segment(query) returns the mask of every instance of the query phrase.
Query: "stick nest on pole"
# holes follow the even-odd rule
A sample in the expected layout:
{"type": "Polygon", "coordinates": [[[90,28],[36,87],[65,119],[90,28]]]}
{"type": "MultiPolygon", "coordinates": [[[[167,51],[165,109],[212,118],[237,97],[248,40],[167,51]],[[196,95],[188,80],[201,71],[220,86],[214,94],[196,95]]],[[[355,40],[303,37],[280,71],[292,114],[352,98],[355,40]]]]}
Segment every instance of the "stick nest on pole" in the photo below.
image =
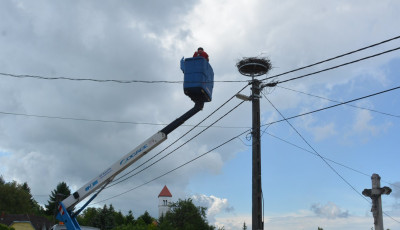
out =
{"type": "Polygon", "coordinates": [[[235,64],[241,74],[243,75],[252,77],[259,76],[266,74],[272,67],[270,60],[266,58],[259,58],[251,57],[247,58],[244,58],[235,64]]]}

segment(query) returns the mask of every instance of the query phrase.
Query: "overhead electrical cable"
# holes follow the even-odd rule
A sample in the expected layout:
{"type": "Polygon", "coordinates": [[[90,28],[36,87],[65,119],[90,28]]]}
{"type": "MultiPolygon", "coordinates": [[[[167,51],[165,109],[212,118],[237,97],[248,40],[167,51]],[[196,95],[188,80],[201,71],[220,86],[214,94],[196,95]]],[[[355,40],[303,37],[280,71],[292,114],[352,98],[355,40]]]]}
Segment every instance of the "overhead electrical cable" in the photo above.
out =
{"type": "MultiPolygon", "coordinates": [[[[324,97],[304,92],[301,91],[288,88],[287,87],[277,86],[277,87],[281,88],[295,92],[310,96],[325,100],[337,103],[340,103],[340,101],[334,100],[324,97]]],[[[389,116],[394,117],[400,118],[400,115],[396,115],[384,112],[383,112],[376,110],[367,108],[360,106],[358,106],[350,104],[345,104],[348,106],[353,107],[358,109],[367,110],[375,113],[379,113],[380,114],[389,116]]]]}
{"type": "MultiPolygon", "coordinates": [[[[44,80],[59,80],[82,81],[89,81],[103,83],[111,82],[114,83],[121,83],[125,84],[134,83],[181,83],[184,81],[177,81],[155,80],[128,80],[106,79],[80,78],[62,77],[49,77],[34,75],[22,75],[7,73],[1,73],[0,71],[0,75],[17,78],[32,78],[44,80]]],[[[395,37],[363,47],[334,57],[330,58],[308,65],[298,68],[282,73],[263,79],[262,81],[291,73],[324,63],[330,61],[362,51],[391,41],[396,40],[400,38],[400,36],[395,36],[395,37]]],[[[237,80],[222,80],[213,82],[223,82],[230,83],[243,82],[247,82],[249,81],[237,80]]]]}
{"type": "Polygon", "coordinates": [[[318,112],[332,108],[342,105],[350,103],[356,101],[371,97],[381,94],[389,92],[395,90],[400,89],[400,85],[396,87],[375,93],[365,96],[350,100],[343,102],[330,106],[315,110],[300,114],[284,119],[279,120],[267,123],[261,126],[262,127],[268,125],[275,124],[273,123],[278,123],[283,121],[292,119],[310,114],[317,112],[318,112]]]}
{"type": "Polygon", "coordinates": [[[349,186],[359,195],[370,203],[368,199],[364,196],[340,174],[330,163],[315,150],[311,145],[300,133],[289,121],[275,106],[266,96],[267,95],[263,94],[265,99],[270,103],[273,108],[274,108],[287,123],[299,136],[312,150],[332,171],[338,176],[349,186]]]}
{"type": "Polygon", "coordinates": [[[400,38],[400,36],[396,36],[396,37],[391,38],[374,44],[361,48],[345,53],[334,57],[330,58],[305,66],[295,69],[279,74],[269,77],[263,80],[271,79],[269,78],[274,78],[291,73],[301,70],[311,67],[327,62],[352,54],[368,49],[386,43],[400,38]]]}
{"type": "MultiPolygon", "coordinates": [[[[175,84],[185,82],[182,80],[177,81],[157,80],[124,80],[108,79],[104,79],[82,78],[60,77],[48,77],[36,75],[21,75],[8,73],[4,73],[0,72],[0,75],[17,78],[31,78],[43,80],[60,80],[81,81],[88,81],[102,83],[120,83],[124,84],[135,83],[146,83],[150,84],[157,83],[170,83],[175,84]]],[[[243,82],[247,82],[249,81],[240,80],[242,81],[236,80],[221,80],[219,81],[212,81],[217,83],[221,82],[230,83],[243,82]]]]}
{"type": "MultiPolygon", "coordinates": [[[[311,151],[307,149],[295,144],[288,141],[284,139],[272,134],[268,132],[265,133],[268,134],[268,135],[285,143],[293,146],[311,154],[318,156],[318,155],[311,151]]],[[[368,174],[361,171],[353,168],[349,166],[347,166],[343,164],[328,158],[323,156],[324,159],[338,165],[348,169],[362,175],[369,177],[371,177],[371,174],[368,174]]],[[[394,187],[400,188],[400,186],[397,185],[393,183],[387,181],[381,180],[383,182],[394,187]]]]}
{"type": "MultiPolygon", "coordinates": [[[[120,179],[119,181],[109,185],[107,188],[111,187],[137,175],[147,169],[154,165],[168,156],[182,147],[205,131],[213,125],[219,121],[226,116],[246,101],[242,101],[239,103],[234,107],[214,122],[210,124],[207,128],[204,129],[188,140],[167,154],[163,156],[158,159],[140,170],[132,175],[129,176],[123,179],[121,179],[123,177],[127,175],[137,169],[141,166],[148,162],[156,156],[158,155],[165,150],[165,149],[137,167],[129,172],[125,174],[119,178],[120,179]]],[[[167,148],[171,146],[172,144],[167,147],[167,148]]],[[[174,141],[173,145],[175,143],[174,141]]]]}
{"type": "MultiPolygon", "coordinates": [[[[373,203],[370,201],[363,195],[351,184],[334,168],[331,164],[314,149],[311,145],[300,133],[285,117],[265,95],[263,92],[264,97],[283,118],[308,146],[312,149],[315,154],[317,154],[324,163],[338,176],[352,189],[360,196],[370,204],[373,203]]],[[[383,212],[385,215],[389,217],[393,220],[399,223],[400,223],[400,222],[389,215],[387,213],[383,212]]]]}
{"type": "MultiPolygon", "coordinates": [[[[152,180],[140,185],[114,197],[108,198],[104,200],[94,203],[92,204],[96,204],[101,203],[121,195],[141,187],[162,177],[170,173],[167,172],[166,174],[153,179],[152,180]]],[[[314,155],[316,155],[315,153],[311,151],[299,146],[281,138],[274,135],[268,132],[264,132],[267,134],[288,144],[310,153],[314,155]]],[[[338,162],[325,157],[323,158],[342,167],[343,167],[358,173],[362,175],[369,176],[371,176],[370,175],[350,167],[338,162]]],[[[221,146],[226,144],[232,141],[237,138],[243,142],[239,137],[252,129],[250,129],[243,132],[238,135],[237,135],[221,145],[221,146]]],[[[387,181],[382,180],[382,182],[384,182],[390,185],[395,187],[399,187],[397,185],[387,181]]],[[[217,147],[204,153],[201,155],[204,155],[220,147],[217,147]]],[[[49,196],[47,195],[32,195],[35,196],[49,196]]],[[[177,170],[178,168],[173,169],[175,170],[171,170],[171,172],[177,170]]],[[[188,165],[189,162],[184,163],[188,165]]],[[[194,159],[190,160],[194,162],[194,159]]],[[[246,144],[246,146],[250,146],[248,145],[246,144]]],[[[182,164],[181,166],[178,167],[182,167],[182,164]]]]}
{"type": "Polygon", "coordinates": [[[120,196],[129,192],[137,189],[152,182],[169,174],[191,163],[200,158],[217,149],[225,145],[239,137],[245,133],[249,131],[250,130],[247,130],[235,136],[226,141],[219,145],[200,155],[188,161],[169,171],[146,182],[142,183],[142,184],[130,189],[116,195],[102,200],[92,204],[93,205],[100,203],[102,203],[109,200],[120,196]]]}
{"type": "MultiPolygon", "coordinates": [[[[128,124],[141,125],[145,125],[164,126],[168,124],[144,122],[119,121],[113,120],[90,119],[82,118],[66,117],[56,116],[42,115],[22,113],[18,113],[10,112],[0,111],[0,114],[10,115],[41,118],[52,119],[68,120],[79,121],[98,122],[107,123],[128,124]]],[[[319,110],[313,111],[303,114],[297,115],[293,117],[287,118],[290,119],[295,118],[301,116],[327,109],[337,106],[350,103],[359,100],[379,94],[398,89],[400,86],[393,88],[363,97],[344,102],[328,107],[319,110]]],[[[399,117],[400,116],[374,110],[361,107],[357,106],[360,108],[366,109],[375,112],[395,117],[399,117]]],[[[216,126],[212,126],[219,128],[250,128],[248,127],[244,127],[216,126]]],[[[282,121],[281,119],[280,121],[276,121],[271,123],[271,124],[282,121]]],[[[182,126],[194,126],[192,125],[187,125],[183,124],[182,126]]],[[[198,127],[207,127],[203,126],[195,125],[198,127]]],[[[280,86],[278,87],[289,89],[281,86],[280,86]]],[[[349,106],[356,107],[353,104],[349,106]]],[[[330,100],[336,102],[338,101],[330,100]]],[[[321,98],[323,97],[318,97],[321,98]]],[[[329,100],[331,99],[326,99],[329,100]]]]}
{"type": "MultiPolygon", "coordinates": [[[[142,122],[123,121],[111,120],[91,119],[82,118],[66,117],[56,116],[42,115],[34,114],[20,113],[10,112],[0,111],[0,114],[7,115],[11,115],[29,117],[52,119],[79,121],[95,122],[108,123],[124,124],[143,125],[162,126],[166,126],[167,124],[160,123],[142,122]]],[[[247,129],[250,127],[229,126],[212,126],[215,128],[230,128],[239,129],[239,128],[243,129],[247,129]]],[[[190,127],[195,125],[184,124],[181,126],[188,126],[190,127]]],[[[206,126],[196,126],[199,127],[208,127],[206,126]]]]}
{"type": "MultiPolygon", "coordinates": [[[[92,205],[96,204],[101,203],[120,196],[129,192],[137,189],[158,179],[165,176],[190,163],[211,152],[230,142],[251,130],[252,129],[249,129],[245,131],[223,143],[214,148],[183,164],[159,176],[140,185],[123,192],[111,197],[102,200],[95,203],[92,205]]],[[[330,108],[344,104],[349,103],[353,101],[362,99],[368,97],[377,95],[382,93],[391,91],[400,88],[400,86],[394,88],[383,91],[363,97],[362,97],[345,102],[340,103],[336,105],[317,110],[302,114],[282,120],[273,122],[260,126],[260,127],[283,121],[286,121],[293,118],[306,115],[312,113],[330,108]]]]}
{"type": "MultiPolygon", "coordinates": [[[[340,67],[341,67],[359,62],[365,60],[382,55],[388,53],[393,52],[400,49],[400,47],[398,47],[393,49],[392,49],[372,55],[362,58],[348,62],[321,70],[314,72],[306,74],[288,79],[282,81],[278,81],[277,84],[279,84],[295,80],[299,79],[313,75],[324,72],[339,68],[340,67]]],[[[274,76],[260,80],[263,81],[276,77],[274,76]]]]}
{"type": "Polygon", "coordinates": [[[91,119],[81,118],[68,117],[54,116],[44,115],[32,114],[22,113],[8,112],[0,111],[0,114],[9,115],[21,116],[30,117],[42,118],[55,119],[65,120],[84,121],[94,122],[111,123],[125,124],[144,125],[150,125],[161,126],[165,126],[166,124],[157,123],[141,122],[122,121],[110,120],[91,119]]]}
{"type": "MultiPolygon", "coordinates": [[[[244,87],[226,101],[223,103],[216,109],[212,112],[196,125],[184,134],[169,145],[159,152],[152,157],[133,169],[121,176],[115,179],[113,182],[109,187],[113,186],[118,181],[124,177],[131,173],[150,161],[170,147],[176,143],[185,136],[192,131],[197,127],[200,127],[200,124],[211,117],[214,114],[223,107],[234,98],[236,94],[241,92],[246,88],[249,86],[247,85],[244,87]]],[[[173,151],[167,154],[168,155],[175,151],[199,135],[207,129],[213,126],[214,124],[225,116],[233,110],[232,108],[231,110],[220,118],[215,122],[210,125],[206,126],[206,128],[188,141],[183,144],[173,151]]]]}

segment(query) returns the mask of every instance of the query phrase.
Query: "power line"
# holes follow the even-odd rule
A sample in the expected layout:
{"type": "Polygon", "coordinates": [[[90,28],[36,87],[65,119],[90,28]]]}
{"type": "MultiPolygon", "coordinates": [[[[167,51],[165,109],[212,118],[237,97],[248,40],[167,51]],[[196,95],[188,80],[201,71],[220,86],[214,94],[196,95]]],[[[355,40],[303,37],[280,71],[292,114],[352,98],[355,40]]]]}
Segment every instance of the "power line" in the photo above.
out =
{"type": "Polygon", "coordinates": [[[356,101],[360,100],[374,96],[385,93],[395,90],[400,89],[400,85],[396,87],[375,93],[365,96],[354,99],[336,104],[331,106],[326,107],[308,112],[300,114],[284,119],[279,120],[262,125],[261,127],[264,126],[269,125],[287,120],[293,119],[299,117],[317,112],[318,112],[332,108],[342,105],[350,103],[356,101]]]}
{"type": "MultiPolygon", "coordinates": [[[[108,123],[126,124],[143,125],[165,126],[166,124],[159,123],[141,122],[121,121],[111,120],[91,119],[81,118],[67,117],[55,116],[41,115],[33,114],[19,113],[0,111],[0,114],[22,116],[29,117],[43,118],[52,119],[69,120],[80,121],[97,122],[108,123]]],[[[297,118],[296,117],[323,110],[341,105],[346,104],[369,97],[395,90],[400,88],[400,86],[393,88],[363,97],[354,99],[349,101],[339,103],[335,105],[328,107],[303,114],[297,115],[293,117],[287,119],[297,118]]],[[[351,106],[369,110],[375,112],[395,117],[400,117],[397,115],[395,115],[361,107],[350,105],[351,106]]],[[[225,128],[249,128],[247,127],[237,127],[217,126],[212,127],[225,128]]],[[[339,102],[333,100],[317,96],[317,97],[329,100],[333,102],[339,102]]],[[[280,86],[279,87],[294,91],[296,91],[291,89],[280,86]]],[[[181,126],[193,126],[191,125],[185,125],[185,124],[181,126]]],[[[197,126],[200,127],[207,127],[205,126],[197,126]]],[[[270,124],[276,123],[275,121],[270,124]]],[[[310,95],[312,94],[307,94],[310,95]]]]}
{"type": "Polygon", "coordinates": [[[129,192],[139,188],[154,181],[171,173],[191,163],[200,158],[217,149],[221,147],[234,140],[245,133],[249,131],[250,130],[247,130],[243,132],[217,146],[206,152],[190,160],[171,170],[140,185],[130,189],[124,192],[120,193],[116,195],[102,200],[92,204],[92,205],[104,202],[111,199],[118,197],[129,192]]]}
{"type": "MultiPolygon", "coordinates": [[[[266,99],[273,107],[285,120],[291,127],[300,137],[321,159],[333,172],[337,175],[360,196],[370,204],[372,203],[364,196],[352,185],[330,164],[329,164],[327,160],[318,153],[311,145],[300,133],[285,117],[274,105],[265,95],[264,92],[263,94],[266,99]]],[[[389,217],[393,220],[399,223],[400,223],[400,222],[395,219],[388,214],[384,212],[383,212],[385,215],[389,217]]]]}
{"type": "MultiPolygon", "coordinates": [[[[382,91],[372,94],[354,99],[343,102],[330,106],[319,109],[312,111],[300,114],[284,119],[279,120],[262,125],[261,126],[261,127],[265,126],[269,126],[268,127],[273,124],[281,122],[287,120],[292,119],[310,114],[321,111],[329,109],[335,107],[353,102],[359,100],[374,96],[388,92],[395,90],[400,88],[400,86],[399,86],[386,90],[382,91]]],[[[237,136],[238,137],[252,129],[249,129],[237,136]]],[[[387,182],[385,182],[391,185],[395,185],[387,182]]],[[[142,185],[138,187],[140,187],[144,185],[146,184],[144,184],[142,185]]],[[[348,167],[346,166],[342,165],[344,166],[342,167],[348,167]]],[[[154,157],[150,159],[150,160],[154,158],[154,157]]],[[[244,89],[243,87],[242,91],[244,89]]],[[[394,186],[398,187],[397,186],[397,185],[394,186]]],[[[137,169],[136,167],[135,170],[137,169]]],[[[149,183],[152,181],[148,182],[149,183]]]]}
{"type": "MultiPolygon", "coordinates": [[[[127,80],[107,79],[103,79],[83,78],[61,77],[50,77],[35,75],[22,75],[7,73],[1,73],[0,71],[0,75],[17,78],[30,78],[44,80],[60,80],[81,81],[88,81],[100,83],[120,83],[124,84],[137,83],[145,83],[149,84],[160,83],[169,83],[173,84],[182,83],[185,81],[181,80],[177,81],[157,80],[127,80]]],[[[212,81],[215,83],[234,83],[243,82],[247,82],[249,81],[239,80],[221,80],[217,81],[212,81]]],[[[192,83],[196,83],[198,82],[194,82],[192,83]]]]}
{"type": "Polygon", "coordinates": [[[355,53],[383,44],[400,38],[400,36],[398,36],[391,38],[374,44],[358,49],[342,54],[331,58],[330,58],[305,66],[289,71],[279,74],[263,79],[266,80],[272,78],[276,78],[276,77],[284,75],[301,70],[314,66],[327,62],[333,60],[349,55],[355,53]]]}
{"type": "MultiPolygon", "coordinates": [[[[266,134],[288,144],[300,149],[313,155],[318,156],[318,155],[311,151],[300,146],[290,142],[284,139],[274,135],[268,132],[266,132],[266,134]]],[[[324,159],[338,165],[343,167],[360,174],[365,176],[369,177],[372,175],[363,172],[359,170],[353,168],[349,166],[347,166],[343,164],[328,158],[323,156],[324,159]]],[[[387,181],[381,180],[382,181],[392,186],[400,188],[400,186],[397,185],[387,181]]]]}
{"type": "Polygon", "coordinates": [[[300,133],[285,117],[275,106],[265,95],[266,94],[263,94],[265,99],[271,104],[271,105],[280,115],[289,125],[300,137],[313,151],[316,155],[321,158],[326,165],[336,174],[347,184],[358,194],[364,199],[368,201],[370,203],[362,194],[355,189],[355,187],[348,182],[331,164],[314,149],[311,145],[300,133]]]}
{"type": "MultiPolygon", "coordinates": [[[[241,105],[245,101],[241,101],[241,102],[214,122],[206,128],[172,151],[157,160],[136,173],[124,179],[121,179],[134,171],[160,154],[194,129],[193,128],[187,132],[182,136],[151,158],[134,169],[120,177],[116,179],[115,183],[107,187],[108,188],[120,183],[136,175],[157,163],[180,148],[184,145],[191,141],[202,133],[210,127],[211,127],[216,123],[227,115],[241,105]]],[[[244,133],[248,132],[251,129],[246,130],[246,131],[216,147],[189,161],[172,170],[141,185],[129,190],[112,197],[106,199],[92,204],[100,203],[119,196],[124,194],[128,192],[143,186],[174,171],[196,160],[214,150],[226,144],[235,139],[244,133]]],[[[207,119],[218,110],[228,103],[231,99],[235,98],[236,93],[208,116],[200,122],[199,121],[198,125],[207,119]]],[[[237,92],[239,93],[249,86],[247,85],[237,92]]]]}
{"type": "MultiPolygon", "coordinates": [[[[277,87],[281,88],[295,92],[303,94],[314,97],[337,103],[340,103],[340,101],[330,99],[325,97],[319,96],[304,92],[288,88],[287,87],[277,86],[277,87]]],[[[389,116],[394,117],[400,118],[400,115],[396,115],[384,112],[383,112],[376,110],[363,107],[350,104],[345,104],[348,106],[353,107],[358,109],[367,110],[375,113],[379,113],[380,114],[389,116]]]]}
{"type": "MultiPolygon", "coordinates": [[[[0,114],[7,115],[11,115],[29,117],[41,118],[52,119],[68,120],[77,121],[97,122],[104,123],[128,124],[139,125],[144,125],[161,126],[165,126],[168,124],[160,123],[142,122],[122,121],[112,120],[92,119],[68,117],[56,116],[43,115],[35,114],[19,113],[0,111],[0,114]]],[[[230,126],[212,126],[215,128],[227,128],[240,129],[248,128],[250,127],[230,126]]],[[[195,125],[193,125],[183,124],[182,126],[188,126],[190,127],[195,125]]],[[[208,127],[206,126],[196,126],[199,127],[208,127]]]]}
{"type": "Polygon", "coordinates": [[[34,114],[20,113],[8,112],[0,111],[0,114],[9,115],[21,116],[30,117],[42,118],[55,119],[65,120],[82,121],[96,122],[109,123],[127,124],[142,125],[150,125],[161,126],[165,126],[166,124],[157,123],[141,122],[121,121],[111,120],[91,119],[82,118],[66,117],[56,116],[42,115],[34,114]]]}
{"type": "MultiPolygon", "coordinates": [[[[179,168],[175,168],[175,169],[149,181],[134,188],[130,189],[130,190],[116,196],[108,198],[104,200],[99,201],[95,203],[92,205],[96,204],[101,203],[119,196],[136,189],[141,187],[166,175],[173,171],[177,170],[179,168]]],[[[311,151],[299,146],[281,138],[274,135],[268,132],[264,132],[267,134],[290,145],[291,145],[314,155],[316,155],[315,153],[311,151]]],[[[322,157],[325,159],[340,166],[344,167],[348,169],[363,175],[369,177],[370,175],[350,167],[326,157],[322,157]]],[[[240,137],[242,135],[251,130],[249,129],[237,135],[221,145],[221,146],[226,144],[232,141],[237,138],[237,139],[241,140],[240,137]]],[[[390,182],[382,180],[384,182],[392,186],[400,188],[399,186],[390,182]]],[[[217,147],[207,152],[202,154],[203,155],[213,151],[220,147],[217,147]]],[[[34,196],[49,196],[47,195],[31,195],[34,196]]],[[[194,162],[194,159],[190,160],[194,162]]],[[[184,163],[188,165],[188,162],[184,163]]],[[[183,167],[182,165],[178,167],[183,167]]]]}
{"type": "MultiPolygon", "coordinates": [[[[209,128],[214,124],[219,121],[234,110],[235,109],[241,105],[245,101],[242,101],[229,111],[214,122],[197,134],[167,154],[163,156],[134,174],[129,176],[128,177],[117,182],[107,187],[108,188],[120,183],[132,177],[137,175],[147,169],[154,165],[168,156],[179,149],[186,144],[191,141],[209,128]]],[[[156,155],[142,164],[131,171],[124,175],[119,178],[120,179],[138,168],[152,159],[156,156],[160,154],[161,152],[156,155]]]]}
{"type": "MultiPolygon", "coordinates": [[[[133,83],[183,83],[183,81],[177,81],[155,80],[129,80],[107,79],[81,78],[63,77],[50,77],[35,75],[22,75],[7,73],[1,73],[0,71],[0,75],[17,78],[31,78],[45,80],[59,80],[82,81],[89,81],[101,83],[109,83],[107,82],[116,83],[128,84],[133,83]]],[[[327,59],[308,65],[298,68],[282,73],[263,79],[262,81],[291,73],[324,63],[333,60],[352,54],[389,42],[400,38],[400,36],[395,36],[395,37],[361,48],[327,59]]],[[[228,83],[247,82],[249,81],[237,80],[223,80],[219,81],[214,81],[216,84],[217,82],[228,83]]]]}
{"type": "MultiPolygon", "coordinates": [[[[113,181],[115,182],[109,186],[107,187],[112,187],[120,182],[116,182],[123,178],[150,161],[170,147],[176,143],[185,136],[189,133],[214,114],[224,106],[235,97],[236,94],[230,98],[221,105],[195,126],[180,137],[172,143],[162,150],[149,159],[144,162],[135,168],[126,173],[113,181]]],[[[206,127],[206,128],[184,143],[172,151],[161,158],[154,162],[149,166],[146,167],[133,175],[128,177],[128,178],[122,180],[121,182],[124,181],[138,174],[156,163],[167,156],[171,154],[195,138],[206,130],[211,127],[220,120],[239,106],[241,103],[226,113],[214,122],[206,127]]],[[[237,92],[239,93],[242,92],[244,89],[248,87],[248,85],[247,85],[237,92]]]]}
{"type": "MultiPolygon", "coordinates": [[[[232,138],[220,145],[212,149],[193,159],[169,171],[155,178],[131,189],[119,194],[100,201],[92,204],[98,204],[117,197],[122,195],[139,188],[160,178],[190,163],[222,146],[226,144],[239,137],[247,132],[252,129],[249,129],[232,138]]],[[[345,102],[339,103],[335,105],[312,111],[294,116],[280,120],[268,123],[261,126],[269,125],[280,122],[306,115],[324,110],[352,102],[358,100],[377,95],[394,90],[400,88],[400,86],[399,86],[387,90],[372,94],[362,97],[351,100],[345,102]]],[[[369,202],[368,199],[367,202],[369,202]]]]}
{"type": "MultiPolygon", "coordinates": [[[[234,110],[239,106],[245,102],[241,100],[241,102],[214,122],[206,127],[206,128],[184,143],[169,153],[165,155],[136,173],[122,180],[122,178],[138,168],[152,159],[161,153],[195,128],[196,126],[194,127],[166,148],[148,160],[133,170],[115,180],[119,181],[105,188],[108,188],[120,183],[138,174],[143,171],[152,166],[180,148],[184,145],[191,141],[219,121],[234,110]]],[[[246,131],[231,139],[201,155],[166,173],[154,179],[134,188],[124,192],[112,197],[106,199],[92,204],[92,205],[100,203],[119,196],[124,194],[128,192],[143,186],[170,173],[192,162],[222,146],[228,143],[241,135],[249,130],[246,131]]],[[[198,124],[202,123],[204,121],[234,98],[236,94],[215,110],[208,116],[199,123],[198,124]]],[[[238,92],[239,93],[249,86],[247,85],[238,92]]]]}
{"type": "MultiPolygon", "coordinates": [[[[400,49],[400,47],[399,47],[392,49],[372,55],[362,58],[352,61],[348,62],[338,65],[328,68],[318,71],[307,74],[302,75],[297,77],[295,77],[285,80],[277,82],[277,84],[279,84],[294,80],[295,80],[309,76],[324,72],[335,69],[341,67],[359,62],[365,60],[382,55],[388,53],[393,52],[400,49]]],[[[274,76],[260,80],[263,81],[276,77],[274,76]]]]}

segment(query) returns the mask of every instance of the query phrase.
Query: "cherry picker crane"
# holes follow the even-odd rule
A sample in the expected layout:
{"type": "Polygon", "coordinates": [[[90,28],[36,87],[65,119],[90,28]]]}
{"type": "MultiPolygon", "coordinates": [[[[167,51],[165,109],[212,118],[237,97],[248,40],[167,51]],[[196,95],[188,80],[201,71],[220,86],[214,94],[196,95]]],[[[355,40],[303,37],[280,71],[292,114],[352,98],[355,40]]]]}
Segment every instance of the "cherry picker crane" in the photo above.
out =
{"type": "Polygon", "coordinates": [[[167,139],[167,135],[177,128],[197,113],[203,108],[205,102],[210,102],[212,98],[212,93],[214,81],[214,73],[210,64],[202,57],[181,59],[181,68],[184,73],[184,82],[183,86],[185,94],[190,97],[195,104],[193,108],[188,111],[139,145],[131,151],[122,157],[113,164],[68,197],[59,203],[56,218],[64,223],[68,230],[79,230],[81,229],[76,219],[77,216],[117,175],[167,139]],[[80,209],[74,212],[72,211],[75,206],[90,195],[92,196],[80,209]]]}

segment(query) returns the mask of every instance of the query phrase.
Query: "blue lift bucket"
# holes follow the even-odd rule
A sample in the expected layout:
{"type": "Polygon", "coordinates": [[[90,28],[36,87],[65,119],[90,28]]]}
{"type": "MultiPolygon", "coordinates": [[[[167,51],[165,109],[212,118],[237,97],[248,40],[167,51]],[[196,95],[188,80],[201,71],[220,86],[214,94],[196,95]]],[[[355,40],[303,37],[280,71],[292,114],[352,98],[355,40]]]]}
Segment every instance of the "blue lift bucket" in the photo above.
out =
{"type": "Polygon", "coordinates": [[[191,98],[195,102],[210,102],[212,99],[212,93],[214,82],[214,73],[212,68],[208,61],[202,57],[196,57],[192,58],[188,58],[184,59],[182,57],[181,64],[181,68],[184,73],[184,82],[183,86],[185,94],[191,98]]]}

